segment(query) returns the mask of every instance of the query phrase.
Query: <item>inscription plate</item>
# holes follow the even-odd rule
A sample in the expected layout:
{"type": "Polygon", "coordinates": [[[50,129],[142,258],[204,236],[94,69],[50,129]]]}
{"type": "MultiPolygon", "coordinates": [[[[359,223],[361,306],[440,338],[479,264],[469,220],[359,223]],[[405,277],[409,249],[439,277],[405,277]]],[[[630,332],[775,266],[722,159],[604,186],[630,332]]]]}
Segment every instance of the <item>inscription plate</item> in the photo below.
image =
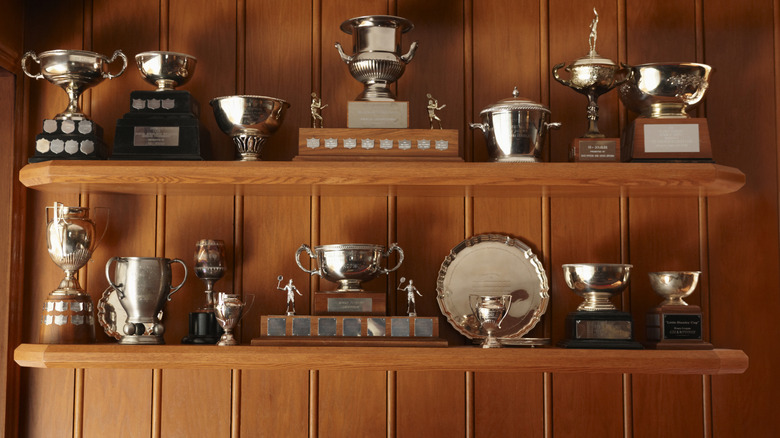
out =
{"type": "Polygon", "coordinates": [[[372,311],[372,298],[327,298],[327,312],[332,313],[344,312],[347,313],[367,313],[372,311]]]}
{"type": "Polygon", "coordinates": [[[410,337],[410,319],[391,319],[391,336],[396,337],[410,337]]]}
{"type": "Polygon", "coordinates": [[[694,124],[649,124],[644,126],[644,134],[645,146],[644,151],[647,153],[696,153],[700,152],[699,131],[699,126],[694,124]]]}
{"type": "Polygon", "coordinates": [[[632,340],[632,329],[630,321],[591,320],[576,320],[576,339],[607,339],[632,340]]]}
{"type": "Polygon", "coordinates": [[[144,126],[138,126],[134,128],[134,135],[133,146],[179,146],[179,127],[166,127],[144,126]]]}
{"type": "Polygon", "coordinates": [[[689,340],[702,340],[701,319],[701,315],[693,314],[664,314],[663,320],[664,339],[689,340]]]}

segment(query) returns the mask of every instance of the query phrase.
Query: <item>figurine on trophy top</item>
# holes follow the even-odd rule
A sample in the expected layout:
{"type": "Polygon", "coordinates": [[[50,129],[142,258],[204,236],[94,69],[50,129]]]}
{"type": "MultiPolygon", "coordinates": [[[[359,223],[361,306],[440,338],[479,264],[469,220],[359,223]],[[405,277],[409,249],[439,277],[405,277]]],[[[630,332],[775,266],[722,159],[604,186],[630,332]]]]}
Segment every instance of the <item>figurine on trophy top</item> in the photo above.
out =
{"type": "Polygon", "coordinates": [[[80,111],[79,102],[80,95],[89,88],[98,84],[105,79],[112,79],[119,76],[126,70],[127,58],[120,50],[116,50],[110,59],[101,54],[78,50],[52,50],[37,54],[32,51],[25,52],[21,60],[21,66],[24,73],[34,79],[45,79],[55,85],[59,86],[67,93],[69,102],[67,108],[52,119],[44,119],[43,124],[43,132],[36,136],[35,153],[28,161],[32,163],[56,159],[81,160],[105,159],[107,155],[107,147],[102,138],[102,128],[80,111]],[[116,74],[109,73],[107,67],[120,57],[123,64],[121,70],[116,74]],[[27,66],[29,58],[39,65],[39,73],[34,75],[28,71],[27,66]]]}
{"type": "Polygon", "coordinates": [[[430,129],[434,129],[434,122],[435,120],[438,124],[439,129],[443,129],[442,126],[441,120],[436,114],[436,110],[441,110],[446,107],[446,104],[439,106],[438,100],[432,97],[430,93],[426,94],[428,100],[427,109],[430,126],[430,129]]]}
{"type": "Polygon", "coordinates": [[[311,92],[312,99],[311,106],[312,124],[312,128],[324,128],[324,120],[320,112],[328,106],[328,104],[322,105],[322,99],[318,98],[316,92],[311,92]]]}
{"type": "Polygon", "coordinates": [[[163,51],[150,51],[137,54],[135,58],[138,69],[145,81],[155,86],[155,90],[133,90],[130,95],[130,111],[117,121],[115,141],[111,159],[128,160],[201,160],[205,158],[208,134],[198,120],[199,114],[199,104],[188,91],[176,90],[176,87],[186,84],[193,76],[197,62],[195,57],[182,53],[163,51]]]}
{"type": "Polygon", "coordinates": [[[556,64],[552,70],[554,78],[559,82],[586,96],[588,100],[587,114],[588,124],[588,132],[581,137],[573,140],[571,145],[569,157],[570,161],[620,161],[620,138],[608,138],[598,130],[598,97],[626,81],[627,74],[614,61],[600,56],[596,51],[598,13],[594,7],[593,11],[595,16],[590,25],[589,46],[589,53],[566,66],[564,70],[570,74],[570,79],[567,80],[558,75],[558,71],[564,67],[565,63],[556,64]]]}
{"type": "Polygon", "coordinates": [[[295,292],[300,296],[304,296],[297,288],[293,283],[292,279],[289,280],[287,285],[280,287],[281,282],[284,276],[280,275],[276,278],[278,279],[277,289],[280,290],[286,291],[287,295],[287,301],[286,316],[295,316],[295,292]]]}
{"type": "Polygon", "coordinates": [[[397,290],[407,292],[407,313],[409,317],[416,317],[417,315],[416,310],[415,295],[422,297],[422,295],[419,291],[413,284],[413,280],[409,279],[407,286],[401,287],[406,280],[405,276],[399,279],[399,285],[397,290]]]}

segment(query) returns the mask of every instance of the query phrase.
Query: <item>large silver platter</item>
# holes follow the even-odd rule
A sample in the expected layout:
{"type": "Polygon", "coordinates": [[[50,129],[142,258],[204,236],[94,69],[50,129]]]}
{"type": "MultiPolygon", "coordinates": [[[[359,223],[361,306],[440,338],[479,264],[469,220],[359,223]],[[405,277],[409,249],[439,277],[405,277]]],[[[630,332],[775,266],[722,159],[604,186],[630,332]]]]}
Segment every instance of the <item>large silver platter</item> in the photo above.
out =
{"type": "Polygon", "coordinates": [[[484,337],[469,305],[469,294],[496,295],[509,294],[513,296],[508,315],[495,335],[500,338],[513,339],[521,337],[535,326],[545,311],[549,300],[547,276],[541,263],[529,247],[519,240],[504,235],[486,234],[472,237],[455,246],[442,263],[437,282],[437,298],[441,311],[456,330],[470,339],[478,339],[484,337]]]}

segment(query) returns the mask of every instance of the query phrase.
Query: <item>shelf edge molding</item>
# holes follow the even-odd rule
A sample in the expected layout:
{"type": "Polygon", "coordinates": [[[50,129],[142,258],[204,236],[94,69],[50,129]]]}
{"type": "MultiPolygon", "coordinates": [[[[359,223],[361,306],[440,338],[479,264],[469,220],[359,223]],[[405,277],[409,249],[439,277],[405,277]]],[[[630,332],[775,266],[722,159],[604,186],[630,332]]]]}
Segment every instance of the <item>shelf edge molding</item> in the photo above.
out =
{"type": "Polygon", "coordinates": [[[71,345],[53,344],[21,344],[14,351],[15,362],[22,367],[45,368],[166,369],[260,369],[426,371],[530,372],[579,373],[678,374],[714,375],[743,373],[748,368],[749,358],[743,351],[731,349],[698,350],[584,350],[553,348],[519,348],[485,349],[469,346],[443,348],[379,347],[286,347],[244,346],[230,347],[175,345],[167,346],[127,346],[114,344],[71,345]]]}

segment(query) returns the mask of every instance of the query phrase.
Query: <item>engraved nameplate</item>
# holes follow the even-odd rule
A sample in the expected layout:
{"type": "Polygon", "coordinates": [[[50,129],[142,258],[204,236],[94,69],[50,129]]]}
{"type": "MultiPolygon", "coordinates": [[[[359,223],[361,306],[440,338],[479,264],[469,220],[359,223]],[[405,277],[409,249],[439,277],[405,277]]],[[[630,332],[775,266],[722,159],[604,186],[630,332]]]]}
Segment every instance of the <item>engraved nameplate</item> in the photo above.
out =
{"type": "Polygon", "coordinates": [[[693,340],[702,340],[701,319],[701,314],[663,314],[663,325],[664,339],[693,340]]]}
{"type": "Polygon", "coordinates": [[[631,332],[632,330],[630,321],[609,321],[587,320],[576,320],[576,339],[605,339],[628,340],[632,339],[631,332]]]}
{"type": "Polygon", "coordinates": [[[410,319],[391,319],[391,336],[396,337],[410,337],[410,319]]]}
{"type": "Polygon", "coordinates": [[[372,298],[327,298],[327,310],[330,314],[331,312],[362,313],[367,313],[372,311],[372,298]]]}
{"type": "Polygon", "coordinates": [[[385,318],[368,318],[367,335],[370,336],[386,336],[385,318]]]}
{"type": "Polygon", "coordinates": [[[343,336],[356,337],[361,336],[361,318],[345,318],[343,321],[343,336]]]}
{"type": "Polygon", "coordinates": [[[179,146],[179,127],[158,127],[140,126],[134,128],[134,135],[133,146],[179,146]]]}
{"type": "Polygon", "coordinates": [[[649,153],[695,153],[700,152],[699,133],[699,126],[695,124],[649,124],[644,126],[644,152],[649,153]]]}
{"type": "Polygon", "coordinates": [[[269,318],[268,321],[267,336],[286,336],[286,318],[269,318]]]}
{"type": "Polygon", "coordinates": [[[337,322],[336,318],[318,318],[318,336],[337,336],[337,322]]]}
{"type": "Polygon", "coordinates": [[[433,319],[427,318],[416,318],[414,321],[414,336],[421,337],[434,337],[433,324],[433,319]]]}
{"type": "Polygon", "coordinates": [[[350,101],[348,104],[348,113],[347,128],[408,128],[409,124],[408,119],[408,102],[380,102],[358,101],[350,101]]]}

